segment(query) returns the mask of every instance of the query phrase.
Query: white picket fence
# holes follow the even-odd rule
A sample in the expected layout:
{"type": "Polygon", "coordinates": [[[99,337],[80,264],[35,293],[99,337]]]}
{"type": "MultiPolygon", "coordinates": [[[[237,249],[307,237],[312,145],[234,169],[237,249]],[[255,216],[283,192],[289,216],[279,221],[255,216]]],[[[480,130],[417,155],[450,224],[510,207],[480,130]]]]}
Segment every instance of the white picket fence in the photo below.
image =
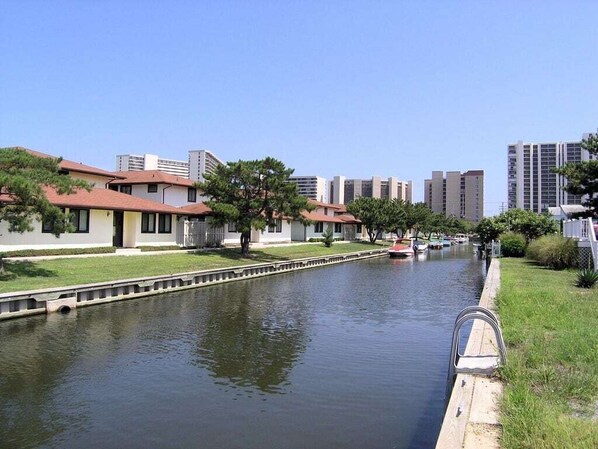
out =
{"type": "Polygon", "coordinates": [[[573,238],[577,240],[580,247],[590,247],[595,269],[598,269],[598,240],[597,240],[593,222],[591,218],[568,220],[563,222],[563,236],[573,238]]]}
{"type": "Polygon", "coordinates": [[[193,221],[185,220],[178,223],[177,236],[177,244],[187,248],[199,248],[209,246],[220,246],[224,238],[224,227],[214,227],[204,221],[193,221]]]}

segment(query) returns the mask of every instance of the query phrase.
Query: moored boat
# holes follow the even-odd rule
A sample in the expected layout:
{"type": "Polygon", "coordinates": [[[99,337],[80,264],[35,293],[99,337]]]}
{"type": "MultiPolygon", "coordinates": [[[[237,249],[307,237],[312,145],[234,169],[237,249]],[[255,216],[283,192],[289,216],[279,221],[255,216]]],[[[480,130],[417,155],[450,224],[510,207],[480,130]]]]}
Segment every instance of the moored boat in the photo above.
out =
{"type": "Polygon", "coordinates": [[[422,241],[416,240],[414,240],[412,246],[415,252],[416,251],[418,253],[422,253],[426,251],[427,250],[429,245],[426,243],[422,241]]]}
{"type": "Polygon", "coordinates": [[[394,242],[394,244],[388,249],[388,253],[390,257],[402,257],[400,258],[412,257],[414,254],[414,250],[411,244],[411,241],[407,239],[399,239],[394,242]]]}
{"type": "Polygon", "coordinates": [[[469,241],[469,237],[465,234],[459,234],[459,233],[455,235],[455,241],[461,244],[470,242],[469,241]]]}
{"type": "Polygon", "coordinates": [[[428,248],[431,249],[442,249],[444,245],[443,246],[443,242],[439,240],[434,240],[436,241],[430,241],[429,245],[428,243],[428,248]]]}

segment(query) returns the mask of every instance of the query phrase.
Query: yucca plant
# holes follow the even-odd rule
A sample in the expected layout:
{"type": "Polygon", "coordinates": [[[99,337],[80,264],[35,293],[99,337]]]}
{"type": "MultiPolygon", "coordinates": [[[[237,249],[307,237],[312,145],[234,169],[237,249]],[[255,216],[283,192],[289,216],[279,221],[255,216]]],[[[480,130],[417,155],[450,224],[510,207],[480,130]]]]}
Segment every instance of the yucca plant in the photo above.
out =
{"type": "Polygon", "coordinates": [[[586,268],[579,271],[577,275],[577,280],[576,285],[581,288],[592,288],[598,281],[598,272],[597,272],[590,268],[586,268]]]}

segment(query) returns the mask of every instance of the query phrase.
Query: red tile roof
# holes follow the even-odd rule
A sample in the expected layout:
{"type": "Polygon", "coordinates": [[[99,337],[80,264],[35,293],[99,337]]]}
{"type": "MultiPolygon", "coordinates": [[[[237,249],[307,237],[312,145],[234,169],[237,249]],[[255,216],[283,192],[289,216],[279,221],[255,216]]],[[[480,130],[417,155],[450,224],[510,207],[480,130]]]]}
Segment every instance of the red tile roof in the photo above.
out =
{"type": "Polygon", "coordinates": [[[193,204],[185,206],[179,208],[181,212],[187,213],[193,215],[208,215],[213,211],[204,203],[196,203],[198,204],[193,204]]]}
{"type": "Polygon", "coordinates": [[[177,185],[189,187],[193,187],[194,181],[189,179],[156,170],[146,170],[142,171],[127,171],[115,172],[121,178],[110,182],[110,184],[118,185],[121,184],[157,184],[159,183],[164,184],[177,185]]]}
{"type": "Polygon", "coordinates": [[[344,214],[342,215],[337,215],[336,217],[346,223],[351,223],[356,224],[361,223],[361,221],[355,218],[353,215],[349,214],[344,214]]]}
{"type": "Polygon", "coordinates": [[[340,205],[332,204],[325,203],[311,199],[308,199],[308,202],[313,205],[317,207],[321,207],[333,209],[341,209],[340,205]]]}
{"type": "Polygon", "coordinates": [[[345,222],[336,216],[331,216],[319,213],[313,212],[309,212],[305,211],[301,213],[305,219],[316,222],[340,223],[344,223],[345,222]]]}
{"type": "Polygon", "coordinates": [[[69,195],[58,195],[54,189],[46,188],[46,194],[49,201],[56,206],[65,207],[126,211],[180,214],[179,208],[136,197],[126,194],[106,189],[97,188],[90,191],[82,190],[78,190],[74,193],[69,195]]]}
{"type": "MultiPolygon", "coordinates": [[[[89,174],[103,176],[111,178],[119,177],[113,172],[107,171],[99,168],[72,161],[63,158],[59,165],[61,169],[70,172],[76,172],[89,174]]],[[[56,159],[57,157],[36,151],[21,147],[14,147],[14,148],[22,150],[39,157],[48,158],[52,158],[56,159]]]]}

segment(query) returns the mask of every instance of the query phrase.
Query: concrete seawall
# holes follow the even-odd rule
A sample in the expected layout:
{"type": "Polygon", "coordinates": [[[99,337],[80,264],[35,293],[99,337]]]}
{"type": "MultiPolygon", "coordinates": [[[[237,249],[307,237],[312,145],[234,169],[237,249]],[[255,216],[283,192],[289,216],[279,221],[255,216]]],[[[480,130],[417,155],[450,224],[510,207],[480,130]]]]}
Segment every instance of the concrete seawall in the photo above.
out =
{"type": "MultiPolygon", "coordinates": [[[[480,375],[458,374],[455,381],[437,442],[436,449],[499,449],[502,430],[499,420],[498,402],[502,394],[502,384],[499,380],[480,375]]],[[[479,320],[475,320],[466,346],[465,355],[474,356],[498,352],[494,332],[488,324],[479,320]]],[[[500,259],[492,259],[487,275],[479,305],[495,311],[495,299],[500,283],[500,259]]]]}
{"type": "Polygon", "coordinates": [[[239,266],[219,269],[131,279],[47,289],[24,291],[0,294],[0,320],[39,314],[66,311],[76,308],[110,302],[151,296],[169,292],[186,290],[221,283],[260,277],[335,264],[384,256],[387,254],[387,249],[376,249],[351,253],[331,255],[285,261],[239,266]]]}

